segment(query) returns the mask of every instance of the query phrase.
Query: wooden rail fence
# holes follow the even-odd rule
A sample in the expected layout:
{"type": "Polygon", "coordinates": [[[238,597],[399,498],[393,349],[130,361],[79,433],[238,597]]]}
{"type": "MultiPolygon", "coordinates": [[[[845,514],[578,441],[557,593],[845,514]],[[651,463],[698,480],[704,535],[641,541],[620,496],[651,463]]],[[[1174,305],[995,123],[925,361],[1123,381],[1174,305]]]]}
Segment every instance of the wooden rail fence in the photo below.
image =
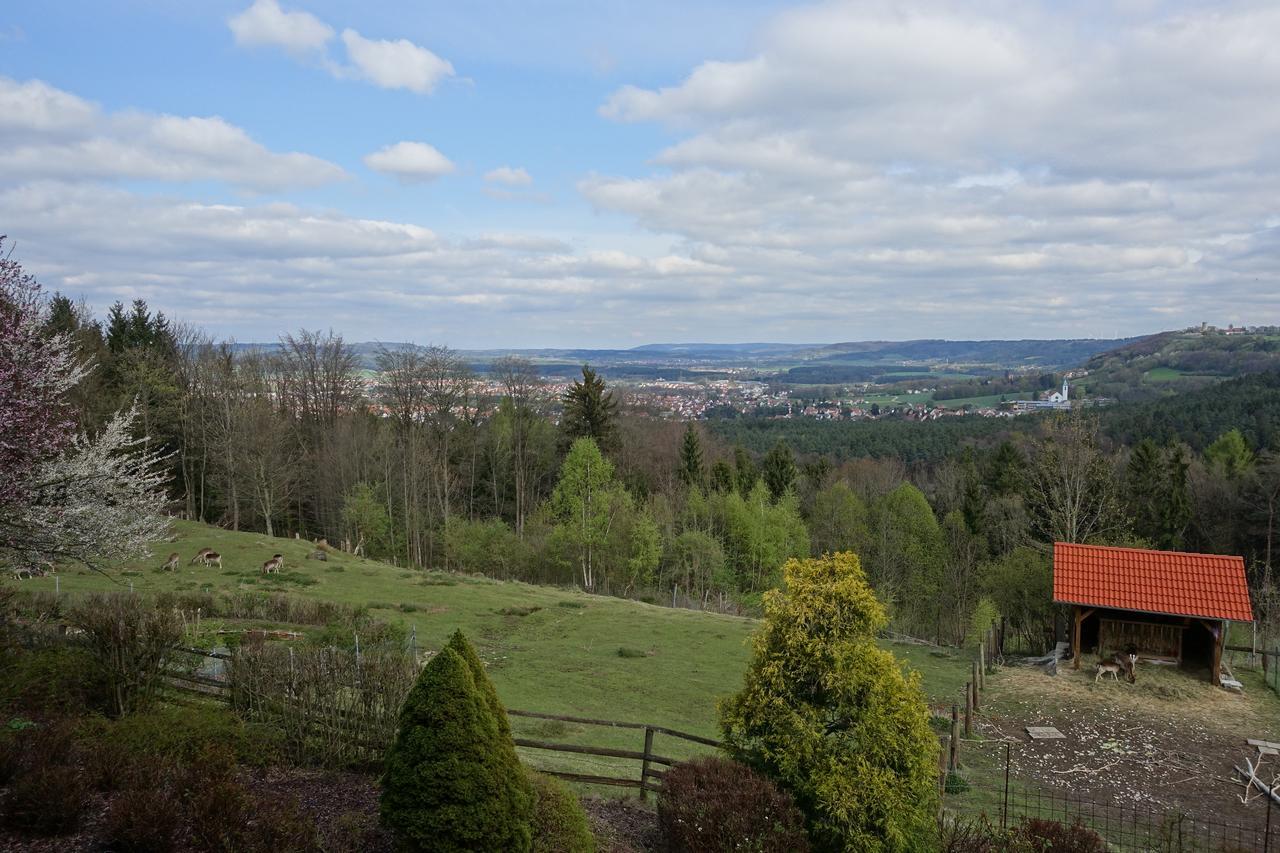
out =
{"type": "MultiPolygon", "coordinates": [[[[567,754],[594,756],[638,762],[640,766],[638,776],[610,776],[548,769],[540,771],[570,781],[598,785],[635,788],[643,795],[659,788],[665,771],[656,768],[673,766],[679,760],[657,753],[654,747],[655,737],[660,735],[716,749],[722,748],[720,741],[654,724],[607,720],[520,710],[507,709],[508,717],[551,721],[604,728],[643,731],[643,745],[641,749],[625,749],[588,744],[572,744],[517,737],[513,738],[515,746],[527,749],[567,754]]],[[[165,685],[171,693],[169,698],[179,703],[200,699],[231,703],[233,687],[225,680],[204,675],[173,671],[166,675],[165,685]]],[[[228,660],[230,655],[182,646],[178,651],[209,658],[228,660]]],[[[386,744],[360,743],[362,747],[375,756],[385,749],[386,744]]],[[[330,721],[316,719],[314,725],[327,725],[330,721]]]]}

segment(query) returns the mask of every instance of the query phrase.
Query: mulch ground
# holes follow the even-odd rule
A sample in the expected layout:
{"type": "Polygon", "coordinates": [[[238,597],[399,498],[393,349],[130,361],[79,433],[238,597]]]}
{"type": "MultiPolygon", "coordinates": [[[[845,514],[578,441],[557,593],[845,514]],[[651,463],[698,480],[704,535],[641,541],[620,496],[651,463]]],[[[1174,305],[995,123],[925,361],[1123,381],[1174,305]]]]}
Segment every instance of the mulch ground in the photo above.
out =
{"type": "MultiPolygon", "coordinates": [[[[993,682],[992,707],[985,709],[977,731],[989,741],[1011,741],[1011,777],[1067,796],[1096,802],[1186,814],[1218,822],[1254,825],[1266,818],[1264,801],[1257,791],[1243,803],[1244,789],[1232,770],[1247,757],[1257,757],[1257,749],[1246,745],[1246,738],[1280,739],[1280,709],[1274,696],[1257,692],[1240,696],[1176,671],[1145,669],[1134,684],[1106,680],[1096,684],[1091,666],[1075,672],[1064,666],[1055,678],[1033,668],[1007,669],[993,682]],[[1066,736],[1060,740],[1032,740],[1026,732],[1026,726],[1054,726],[1066,736]]],[[[1280,761],[1271,757],[1266,778],[1280,771],[1280,761]]]]}

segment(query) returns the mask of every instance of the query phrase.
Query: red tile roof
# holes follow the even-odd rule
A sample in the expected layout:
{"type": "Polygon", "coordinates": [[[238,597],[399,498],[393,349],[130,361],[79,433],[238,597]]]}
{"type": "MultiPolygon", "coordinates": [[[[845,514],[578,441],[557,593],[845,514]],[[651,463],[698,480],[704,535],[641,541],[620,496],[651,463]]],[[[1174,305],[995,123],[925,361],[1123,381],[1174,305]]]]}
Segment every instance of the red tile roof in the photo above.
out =
{"type": "Polygon", "coordinates": [[[1155,613],[1249,622],[1253,617],[1242,557],[1059,543],[1055,543],[1053,585],[1055,602],[1155,613]]]}

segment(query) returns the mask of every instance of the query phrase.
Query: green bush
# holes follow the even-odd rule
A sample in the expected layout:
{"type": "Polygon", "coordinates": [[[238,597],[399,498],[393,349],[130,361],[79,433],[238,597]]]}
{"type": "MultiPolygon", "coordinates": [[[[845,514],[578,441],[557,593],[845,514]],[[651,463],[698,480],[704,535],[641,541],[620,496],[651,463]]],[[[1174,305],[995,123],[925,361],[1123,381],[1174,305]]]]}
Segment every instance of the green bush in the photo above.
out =
{"type": "Polygon", "coordinates": [[[596,847],[586,814],[576,796],[558,780],[545,774],[530,771],[528,775],[534,792],[534,802],[532,824],[532,853],[593,853],[596,847]]]}
{"type": "Polygon", "coordinates": [[[0,655],[0,709],[11,713],[24,712],[41,715],[58,714],[80,714],[91,711],[104,711],[108,709],[110,693],[105,673],[86,649],[71,644],[31,650],[10,650],[0,655]]]}
{"type": "Polygon", "coordinates": [[[741,850],[756,853],[802,853],[809,850],[803,816],[789,795],[779,790],[773,782],[740,763],[716,757],[705,757],[679,764],[666,772],[658,801],[659,827],[667,849],[673,853],[736,853],[741,850]]]}
{"type": "Polygon", "coordinates": [[[426,665],[402,706],[398,733],[386,757],[379,811],[385,824],[396,833],[403,848],[412,851],[530,851],[531,844],[532,791],[503,721],[501,726],[492,706],[498,700],[482,670],[477,680],[472,666],[454,647],[468,643],[459,634],[426,665]]]}
{"type": "Polygon", "coordinates": [[[843,553],[789,562],[784,566],[785,589],[764,593],[765,622],[754,640],[754,654],[741,692],[721,704],[721,725],[730,754],[770,777],[791,794],[806,816],[811,844],[817,851],[907,851],[927,848],[934,833],[937,739],[929,729],[928,712],[918,674],[904,675],[900,662],[876,645],[876,632],[888,624],[884,608],[876,599],[855,554],[843,553]]]}
{"type": "Polygon", "coordinates": [[[241,763],[260,765],[270,764],[282,754],[281,733],[269,727],[245,722],[227,709],[219,707],[160,707],[153,711],[136,713],[116,720],[97,718],[82,721],[77,734],[86,754],[86,768],[103,790],[113,790],[130,784],[136,764],[153,765],[159,763],[190,763],[211,746],[227,749],[241,763]]]}

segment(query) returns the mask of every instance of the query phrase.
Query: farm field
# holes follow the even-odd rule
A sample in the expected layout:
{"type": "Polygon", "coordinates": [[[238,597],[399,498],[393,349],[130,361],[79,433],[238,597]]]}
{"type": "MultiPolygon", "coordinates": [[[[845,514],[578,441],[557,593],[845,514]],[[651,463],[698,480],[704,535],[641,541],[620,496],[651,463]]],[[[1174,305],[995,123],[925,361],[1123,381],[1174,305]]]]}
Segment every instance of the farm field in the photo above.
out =
{"type": "MultiPolygon", "coordinates": [[[[413,571],[332,551],[326,563],[304,559],[313,548],[311,542],[235,532],[180,521],[173,523],[174,542],[155,543],[152,557],[116,566],[110,577],[82,570],[63,570],[57,581],[64,596],[132,587],[141,593],[213,591],[276,592],[370,608],[371,616],[415,631],[418,649],[437,649],[459,627],[473,640],[504,703],[511,708],[558,715],[656,724],[706,737],[717,737],[716,701],[739,688],[749,654],[747,642],[757,622],[748,618],[664,607],[563,589],[446,573],[413,571]],[[223,569],[190,566],[187,562],[200,547],[211,547],[222,555],[223,569]],[[285,572],[262,577],[259,566],[276,552],[285,556],[285,572]],[[176,573],[158,570],[171,550],[183,557],[176,573]]],[[[946,701],[960,692],[969,672],[969,662],[917,645],[890,643],[895,654],[920,673],[932,701],[946,701]]],[[[641,749],[643,732],[549,721],[513,719],[515,734],[542,740],[641,749]]],[[[635,767],[598,757],[540,753],[526,756],[533,764],[599,775],[613,768],[634,776],[635,767]]],[[[701,747],[660,735],[654,750],[677,759],[701,747]]],[[[23,589],[53,592],[53,576],[21,581],[23,589]]],[[[319,630],[312,626],[276,625],[305,632],[319,630]]]]}

